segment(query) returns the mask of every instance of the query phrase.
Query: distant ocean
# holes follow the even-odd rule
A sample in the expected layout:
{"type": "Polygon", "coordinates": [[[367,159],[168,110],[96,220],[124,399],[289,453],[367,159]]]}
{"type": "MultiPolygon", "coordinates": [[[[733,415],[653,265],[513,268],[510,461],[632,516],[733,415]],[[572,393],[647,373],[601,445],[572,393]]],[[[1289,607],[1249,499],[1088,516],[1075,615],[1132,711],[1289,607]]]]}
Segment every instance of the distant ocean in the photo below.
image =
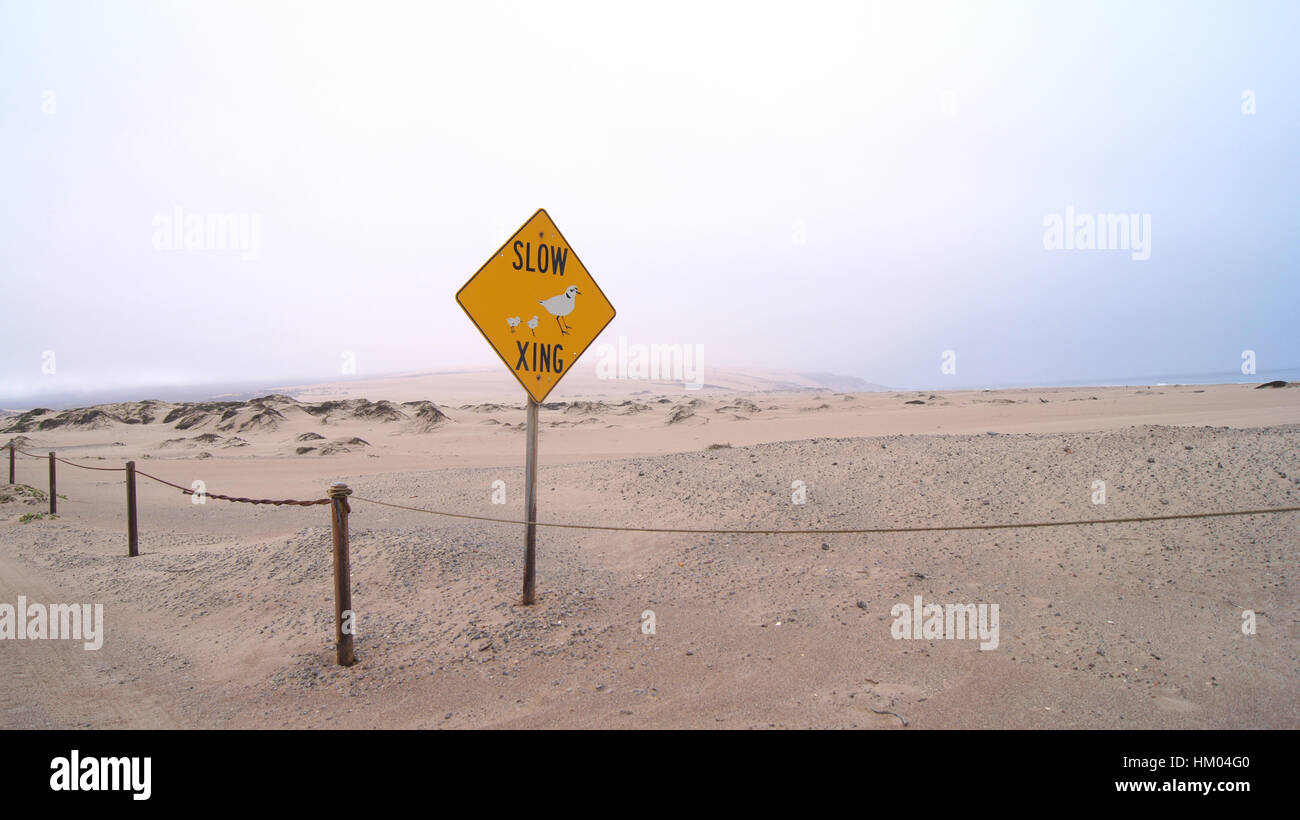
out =
{"type": "Polygon", "coordinates": [[[1035,383],[1021,382],[983,385],[948,389],[1004,389],[1046,387],[1095,387],[1140,386],[1202,385],[1223,384],[1259,384],[1272,381],[1300,382],[1300,367],[1292,368],[1262,369],[1249,376],[1237,371],[1202,373],[1185,373],[1086,379],[1056,382],[1041,382],[1035,383]]]}

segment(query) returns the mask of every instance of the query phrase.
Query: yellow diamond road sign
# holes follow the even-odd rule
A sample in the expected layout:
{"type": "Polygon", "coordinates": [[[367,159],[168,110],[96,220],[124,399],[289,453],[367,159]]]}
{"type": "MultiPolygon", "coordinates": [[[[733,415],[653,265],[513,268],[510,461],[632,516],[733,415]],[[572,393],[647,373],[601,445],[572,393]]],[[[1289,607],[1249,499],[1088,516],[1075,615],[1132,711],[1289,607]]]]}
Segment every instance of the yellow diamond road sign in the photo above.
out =
{"type": "Polygon", "coordinates": [[[615,310],[544,209],[539,209],[470,279],[455,296],[459,304],[533,399],[541,403],[615,315],[615,310]]]}

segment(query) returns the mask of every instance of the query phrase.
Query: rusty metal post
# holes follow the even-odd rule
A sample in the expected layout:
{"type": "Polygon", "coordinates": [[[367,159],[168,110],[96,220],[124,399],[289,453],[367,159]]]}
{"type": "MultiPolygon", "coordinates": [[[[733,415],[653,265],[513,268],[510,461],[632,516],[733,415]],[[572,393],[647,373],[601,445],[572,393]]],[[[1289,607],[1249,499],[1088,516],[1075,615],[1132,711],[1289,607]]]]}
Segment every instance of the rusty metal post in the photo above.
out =
{"type": "Polygon", "coordinates": [[[343,483],[334,483],[328,487],[327,494],[331,501],[333,540],[333,558],[336,613],[335,621],[336,633],[336,657],[338,665],[349,666],[355,662],[353,639],[355,617],[351,602],[348,521],[350,510],[347,500],[352,491],[343,483]]]}
{"type": "Polygon", "coordinates": [[[55,453],[51,450],[48,454],[49,488],[49,511],[51,515],[56,514],[57,510],[56,477],[56,470],[55,453]]]}
{"type": "Polygon", "coordinates": [[[135,557],[139,556],[138,547],[138,532],[135,465],[135,461],[127,461],[126,466],[127,516],[128,536],[128,557],[135,557]]]}

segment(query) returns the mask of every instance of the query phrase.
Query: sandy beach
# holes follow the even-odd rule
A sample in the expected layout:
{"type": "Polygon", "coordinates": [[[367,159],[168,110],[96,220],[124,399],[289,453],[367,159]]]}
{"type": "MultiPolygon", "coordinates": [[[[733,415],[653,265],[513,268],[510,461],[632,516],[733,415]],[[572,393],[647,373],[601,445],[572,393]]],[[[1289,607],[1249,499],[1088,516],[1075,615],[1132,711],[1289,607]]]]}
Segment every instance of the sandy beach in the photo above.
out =
{"type": "MultiPolygon", "coordinates": [[[[507,372],[483,371],[290,388],[261,400],[209,406],[138,402],[3,418],[1,441],[95,467],[136,466],[184,487],[201,480],[209,492],[258,498],[320,499],[330,482],[345,481],[355,492],[350,522],[357,665],[335,666],[329,508],[204,503],[142,478],[139,487],[141,556],[127,558],[123,475],[58,466],[58,517],[21,519],[45,510],[44,500],[7,489],[0,511],[0,602],[102,602],[105,640],[97,652],[64,640],[0,641],[0,728],[524,727],[675,728],[1300,728],[1300,596],[1296,595],[1298,513],[1104,525],[901,534],[759,535],[540,530],[537,605],[519,606],[523,527],[390,509],[360,499],[515,520],[522,518],[523,400],[507,372]],[[896,637],[895,607],[919,597],[926,603],[998,605],[997,647],[968,638],[896,637]]],[[[540,413],[539,520],[627,527],[808,530],[1044,522],[1300,505],[1300,389],[1180,385],[980,391],[842,392],[799,379],[724,373],[701,390],[637,381],[603,382],[575,372],[540,413]]],[[[19,457],[17,483],[45,489],[46,462],[19,457]]]]}

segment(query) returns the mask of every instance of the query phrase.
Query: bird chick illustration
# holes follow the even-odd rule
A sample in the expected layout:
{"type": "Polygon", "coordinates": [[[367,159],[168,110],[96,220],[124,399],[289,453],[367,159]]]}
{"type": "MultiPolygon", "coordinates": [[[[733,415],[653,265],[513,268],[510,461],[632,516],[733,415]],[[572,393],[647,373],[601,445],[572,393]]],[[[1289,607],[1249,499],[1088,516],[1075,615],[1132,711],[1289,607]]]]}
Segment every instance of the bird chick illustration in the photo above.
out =
{"type": "Polygon", "coordinates": [[[514,333],[521,321],[520,317],[515,317],[511,318],[507,318],[506,321],[510,328],[510,332],[514,333]]]}
{"type": "Polygon", "coordinates": [[[563,293],[544,300],[539,300],[539,304],[543,306],[556,319],[562,335],[569,335],[569,331],[565,317],[571,314],[575,306],[575,296],[581,294],[577,286],[569,286],[563,293]]]}
{"type": "Polygon", "coordinates": [[[531,332],[534,337],[535,335],[535,330],[538,325],[539,319],[538,315],[535,315],[526,323],[531,332]]]}

